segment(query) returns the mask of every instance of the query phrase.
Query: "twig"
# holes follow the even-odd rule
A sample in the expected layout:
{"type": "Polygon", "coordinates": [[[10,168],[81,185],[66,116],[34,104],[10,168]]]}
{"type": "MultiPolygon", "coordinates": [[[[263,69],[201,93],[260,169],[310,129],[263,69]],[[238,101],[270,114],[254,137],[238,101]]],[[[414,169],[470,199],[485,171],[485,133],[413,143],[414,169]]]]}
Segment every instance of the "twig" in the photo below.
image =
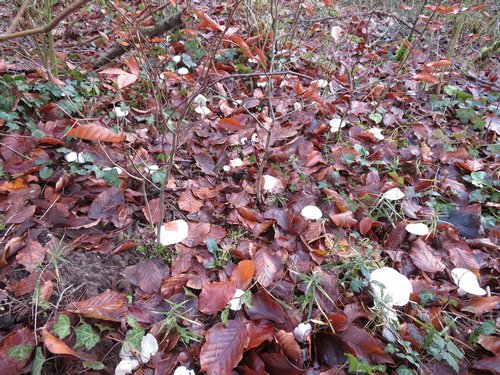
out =
{"type": "Polygon", "coordinates": [[[46,24],[40,27],[32,29],[17,32],[13,33],[9,33],[0,35],[0,41],[10,40],[27,36],[47,33],[51,31],[64,19],[90,0],[77,0],[64,9],[59,15],[46,24]]]}
{"type": "MultiPolygon", "coordinates": [[[[151,38],[159,35],[181,24],[181,17],[184,11],[183,9],[177,13],[171,16],[164,19],[157,25],[149,27],[139,28],[138,33],[143,37],[151,38]]],[[[120,44],[115,45],[102,56],[95,60],[92,64],[93,68],[96,69],[112,61],[123,54],[128,50],[131,49],[134,43],[129,43],[127,46],[120,44]]],[[[134,37],[133,40],[134,42],[138,42],[140,38],[134,37]]]]}
{"type": "Polygon", "coordinates": [[[256,193],[257,205],[262,203],[262,185],[261,181],[265,165],[268,157],[271,144],[271,135],[276,121],[274,109],[271,98],[273,89],[273,73],[275,61],[277,40],[278,6],[277,1],[273,0],[271,2],[272,31],[273,30],[271,53],[271,59],[268,74],[266,99],[267,99],[269,107],[269,114],[271,118],[271,122],[267,131],[268,131],[264,153],[257,174],[257,186],[256,193]]]}
{"type": "Polygon", "coordinates": [[[17,26],[17,25],[24,14],[30,2],[30,0],[24,0],[24,1],[20,8],[18,12],[7,29],[6,32],[8,34],[13,33],[17,26]]]}

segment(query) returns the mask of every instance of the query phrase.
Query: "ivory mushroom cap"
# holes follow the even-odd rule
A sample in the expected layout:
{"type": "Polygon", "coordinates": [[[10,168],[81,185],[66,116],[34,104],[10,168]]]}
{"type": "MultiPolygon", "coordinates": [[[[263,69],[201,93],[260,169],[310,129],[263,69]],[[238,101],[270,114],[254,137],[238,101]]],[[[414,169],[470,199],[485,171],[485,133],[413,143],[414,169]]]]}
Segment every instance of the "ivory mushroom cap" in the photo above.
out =
{"type": "Polygon", "coordinates": [[[376,298],[386,302],[390,305],[399,306],[405,306],[409,301],[410,295],[413,291],[412,285],[409,279],[391,267],[383,267],[373,271],[370,276],[370,284],[376,298]]]}

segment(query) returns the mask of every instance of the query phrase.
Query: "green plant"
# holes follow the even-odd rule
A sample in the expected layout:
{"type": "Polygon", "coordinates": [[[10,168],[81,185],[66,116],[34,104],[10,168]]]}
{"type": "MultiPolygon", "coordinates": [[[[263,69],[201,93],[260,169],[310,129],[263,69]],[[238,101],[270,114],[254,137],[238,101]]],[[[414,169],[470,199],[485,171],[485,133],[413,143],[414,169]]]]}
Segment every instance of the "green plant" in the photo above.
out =
{"type": "Polygon", "coordinates": [[[371,365],[365,361],[357,359],[356,357],[349,353],[345,353],[348,358],[349,367],[348,370],[349,373],[362,374],[372,374],[375,372],[386,373],[386,365],[371,365]]]}
{"type": "Polygon", "coordinates": [[[269,196],[267,199],[267,203],[268,203],[271,205],[278,207],[285,207],[287,203],[288,200],[285,193],[280,193],[269,196]]]}
{"type": "Polygon", "coordinates": [[[222,268],[226,263],[230,261],[231,255],[229,249],[227,248],[220,249],[215,240],[209,237],[206,241],[207,250],[212,254],[214,258],[214,262],[208,262],[204,265],[207,269],[216,268],[222,268]]]}
{"type": "Polygon", "coordinates": [[[452,342],[452,337],[447,334],[449,327],[445,327],[441,332],[437,331],[432,325],[428,325],[427,328],[428,333],[425,338],[424,345],[427,353],[432,356],[434,360],[439,361],[445,360],[458,374],[459,368],[458,362],[464,358],[464,353],[452,342]]]}
{"type": "Polygon", "coordinates": [[[137,245],[136,250],[145,257],[151,259],[160,259],[164,261],[169,265],[175,253],[170,247],[166,247],[162,245],[157,243],[155,240],[151,242],[143,242],[137,245]]]}
{"type": "Polygon", "coordinates": [[[170,309],[166,314],[164,321],[162,323],[161,329],[166,328],[165,338],[172,332],[178,332],[180,341],[185,345],[187,345],[192,341],[197,342],[201,342],[202,337],[186,328],[183,324],[197,325],[201,327],[201,323],[189,319],[186,315],[189,311],[185,311],[184,305],[188,302],[186,301],[178,304],[167,301],[170,305],[170,309]]]}

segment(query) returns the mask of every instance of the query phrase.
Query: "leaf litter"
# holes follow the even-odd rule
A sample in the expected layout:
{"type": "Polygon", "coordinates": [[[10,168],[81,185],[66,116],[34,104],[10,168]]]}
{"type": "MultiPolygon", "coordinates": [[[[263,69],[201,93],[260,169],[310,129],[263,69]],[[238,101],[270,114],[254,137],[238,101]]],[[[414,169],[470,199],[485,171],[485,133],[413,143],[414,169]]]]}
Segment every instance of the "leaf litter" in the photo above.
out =
{"type": "MultiPolygon", "coordinates": [[[[304,3],[306,12],[298,14],[301,42],[292,31],[286,49],[278,52],[284,73],[269,75],[272,37],[264,15],[258,28],[247,29],[241,15],[229,23],[224,6],[197,3],[193,18],[167,40],[151,40],[155,53],[150,55],[164,92],[161,114],[144,80],[150,72],[139,53],[117,59],[95,76],[84,65],[108,46],[109,37],[76,54],[59,56],[67,81],[48,77],[27,62],[0,59],[0,84],[10,93],[0,104],[0,219],[0,264],[4,282],[0,286],[0,364],[6,373],[26,373],[40,366],[46,374],[62,367],[70,374],[92,368],[103,373],[211,374],[252,373],[261,374],[347,372],[449,373],[461,371],[495,373],[500,365],[496,331],[489,329],[498,312],[498,157],[497,62],[486,57],[476,70],[424,48],[401,29],[388,33],[394,19],[379,11],[366,16],[324,0],[322,8],[304,3]],[[208,51],[220,40],[206,86],[200,86],[208,51]],[[174,124],[186,97],[193,97],[184,123],[174,124]],[[139,337],[128,358],[120,358],[120,346],[139,337]],[[174,141],[178,144],[168,181],[165,173],[174,141]],[[263,202],[255,201],[259,184],[263,193],[263,202]],[[70,334],[60,338],[60,324],[70,334]],[[319,17],[325,10],[337,16],[319,17]]],[[[102,26],[111,19],[118,35],[120,15],[112,10],[106,22],[97,6],[76,11],[89,22],[57,37],[58,50],[68,52],[80,33],[103,37],[102,26]]],[[[489,7],[463,8],[429,5],[416,25],[422,34],[431,26],[436,35],[448,36],[442,28],[454,13],[488,15],[489,7]]],[[[461,36],[478,51],[485,41],[470,33],[461,36]]],[[[7,56],[25,42],[21,39],[7,42],[7,56]]],[[[484,59],[469,48],[467,59],[484,59]]],[[[293,5],[281,17],[293,19],[293,5]]],[[[136,19],[141,7],[129,6],[136,19]]],[[[402,16],[412,18],[408,8],[401,8],[402,16]]]]}

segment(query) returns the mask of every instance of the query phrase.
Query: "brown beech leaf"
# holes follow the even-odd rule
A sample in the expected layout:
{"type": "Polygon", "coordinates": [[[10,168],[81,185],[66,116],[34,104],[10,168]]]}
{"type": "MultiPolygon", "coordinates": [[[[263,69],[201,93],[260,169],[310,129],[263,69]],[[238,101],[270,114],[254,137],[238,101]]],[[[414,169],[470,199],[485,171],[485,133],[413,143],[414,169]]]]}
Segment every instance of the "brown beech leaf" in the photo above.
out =
{"type": "Polygon", "coordinates": [[[286,356],[280,353],[260,353],[259,356],[264,362],[267,373],[272,374],[300,375],[304,375],[305,371],[295,366],[290,362],[286,356]]]}
{"type": "Polygon", "coordinates": [[[363,235],[367,235],[365,234],[369,233],[372,228],[374,221],[371,219],[367,217],[365,217],[361,219],[359,223],[359,227],[360,233],[363,235]]]}
{"type": "Polygon", "coordinates": [[[117,292],[108,289],[104,292],[94,297],[84,300],[68,304],[66,308],[67,311],[79,314],[89,318],[111,321],[121,322],[126,316],[128,312],[127,305],[127,294],[117,292]]]}
{"type": "Polygon", "coordinates": [[[25,266],[30,273],[34,271],[37,267],[41,265],[45,257],[45,250],[42,246],[38,241],[31,239],[28,235],[25,245],[19,252],[16,256],[17,261],[21,264],[25,266]]]}
{"type": "Polygon", "coordinates": [[[13,205],[8,211],[5,217],[5,224],[21,224],[25,222],[34,215],[36,209],[35,205],[26,206],[22,205],[13,205]]]}
{"type": "Polygon", "coordinates": [[[74,351],[65,343],[61,340],[53,335],[45,328],[42,331],[42,335],[45,347],[52,353],[58,355],[65,355],[76,358],[79,358],[79,355],[74,351]]]}
{"type": "Polygon", "coordinates": [[[186,273],[182,273],[171,277],[165,280],[161,287],[160,292],[163,298],[168,298],[177,293],[181,292],[188,281],[189,277],[186,273]]]}
{"type": "Polygon", "coordinates": [[[260,248],[255,254],[253,258],[255,263],[256,279],[262,286],[267,287],[271,284],[278,270],[278,267],[275,263],[275,258],[264,248],[260,248]]]}
{"type": "Polygon", "coordinates": [[[448,240],[443,243],[443,248],[449,252],[452,263],[458,268],[465,268],[478,275],[480,266],[474,258],[472,251],[467,244],[461,241],[455,240],[448,240]]]}
{"type": "Polygon", "coordinates": [[[150,294],[158,292],[161,286],[164,276],[168,276],[168,270],[165,269],[167,267],[163,264],[158,264],[154,261],[150,260],[145,260],[138,266],[137,273],[137,284],[143,292],[150,294]],[[160,269],[161,266],[163,269],[160,269]]]}
{"type": "Polygon", "coordinates": [[[108,129],[97,122],[76,126],[69,130],[66,135],[86,140],[94,141],[111,142],[120,142],[125,139],[125,135],[116,133],[108,129]]]}
{"type": "Polygon", "coordinates": [[[254,261],[252,260],[241,260],[238,264],[233,271],[231,275],[231,280],[235,282],[237,288],[242,289],[246,288],[251,282],[254,275],[255,270],[254,261]]]}
{"type": "Polygon", "coordinates": [[[498,308],[500,303],[500,296],[475,296],[466,302],[462,308],[463,311],[470,311],[476,314],[481,314],[490,312],[498,308]]]}
{"type": "Polygon", "coordinates": [[[251,320],[255,320],[264,319],[273,321],[279,323],[283,323],[285,320],[285,313],[282,306],[272,298],[265,292],[258,292],[252,296],[251,305],[247,307],[247,312],[248,316],[251,320]]]}
{"type": "Polygon", "coordinates": [[[257,347],[266,341],[272,341],[274,337],[274,331],[275,327],[273,323],[269,321],[261,320],[247,322],[247,328],[250,338],[247,349],[251,349],[257,347]]]}
{"type": "Polygon", "coordinates": [[[231,375],[232,369],[236,367],[243,357],[243,351],[247,348],[249,341],[249,334],[245,322],[233,320],[228,320],[226,328],[222,323],[218,323],[208,330],[205,338],[206,340],[201,349],[200,356],[201,371],[205,371],[207,375],[231,375]]]}
{"type": "Polygon", "coordinates": [[[407,222],[405,221],[399,221],[395,226],[389,233],[385,241],[385,245],[387,248],[395,250],[398,249],[401,245],[406,236],[406,229],[407,222]]]}
{"type": "Polygon", "coordinates": [[[200,311],[207,314],[213,314],[218,312],[222,310],[232,298],[236,290],[236,285],[234,281],[224,281],[220,282],[214,282],[203,286],[202,290],[199,296],[199,300],[198,302],[200,311]]]}
{"type": "Polygon", "coordinates": [[[500,356],[500,337],[496,336],[487,336],[481,335],[478,340],[478,343],[486,349],[491,352],[497,356],[500,356]]]}
{"type": "Polygon", "coordinates": [[[292,332],[287,332],[280,330],[274,335],[277,341],[280,345],[283,352],[288,358],[292,359],[295,364],[302,364],[302,354],[301,349],[292,332]]]}
{"type": "Polygon", "coordinates": [[[423,72],[415,75],[414,75],[413,79],[418,80],[416,81],[421,81],[433,84],[438,84],[439,82],[438,78],[433,75],[433,74],[427,72],[423,72]]]}
{"type": "Polygon", "coordinates": [[[419,238],[413,243],[411,252],[410,257],[415,265],[420,269],[425,272],[429,272],[433,273],[442,271],[445,267],[441,260],[441,257],[435,256],[429,248],[425,241],[419,238]]]}
{"type": "Polygon", "coordinates": [[[336,214],[330,213],[329,215],[333,222],[339,227],[345,228],[349,228],[357,223],[357,221],[354,217],[352,212],[350,211],[346,211],[348,212],[344,212],[336,214]]]}
{"type": "Polygon", "coordinates": [[[188,212],[193,214],[198,212],[203,205],[202,201],[194,197],[190,190],[184,190],[180,195],[178,199],[178,204],[180,209],[188,212]]]}
{"type": "Polygon", "coordinates": [[[498,374],[498,370],[500,367],[500,356],[496,356],[492,357],[485,357],[480,360],[474,361],[471,368],[493,374],[498,374]]]}
{"type": "Polygon", "coordinates": [[[393,364],[394,362],[388,353],[387,354],[377,342],[372,334],[354,325],[350,325],[348,329],[338,333],[341,339],[357,358],[361,358],[368,361],[373,364],[377,364],[384,363],[393,364]]]}
{"type": "Polygon", "coordinates": [[[158,223],[160,220],[160,216],[161,212],[160,207],[160,198],[156,198],[149,201],[149,211],[147,206],[142,208],[142,211],[144,215],[150,224],[154,225],[158,223]]]}

